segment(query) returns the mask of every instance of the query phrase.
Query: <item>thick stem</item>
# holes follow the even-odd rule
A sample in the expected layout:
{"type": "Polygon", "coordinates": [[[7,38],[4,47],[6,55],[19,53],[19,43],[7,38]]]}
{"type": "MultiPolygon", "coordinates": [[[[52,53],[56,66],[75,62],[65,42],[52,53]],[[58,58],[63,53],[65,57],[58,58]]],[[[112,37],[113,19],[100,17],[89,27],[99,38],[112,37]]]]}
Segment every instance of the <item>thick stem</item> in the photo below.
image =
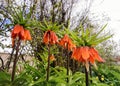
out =
{"type": "Polygon", "coordinates": [[[12,74],[11,81],[14,81],[15,72],[16,70],[16,66],[18,59],[18,55],[20,43],[20,41],[19,39],[16,47],[16,52],[14,61],[13,66],[12,74]]]}
{"type": "MultiPolygon", "coordinates": [[[[67,50],[67,76],[69,76],[69,52],[67,50]]],[[[67,82],[69,82],[69,78],[67,78],[67,82]]]]}
{"type": "MultiPolygon", "coordinates": [[[[90,78],[92,78],[92,70],[90,62],[89,65],[90,63],[89,67],[90,73],[90,78]]],[[[90,80],[90,83],[92,83],[92,80],[90,80]]]]}
{"type": "MultiPolygon", "coordinates": [[[[67,59],[67,76],[69,76],[69,55],[69,51],[67,50],[68,49],[68,45],[67,43],[67,47],[66,52],[67,51],[66,55],[67,59]]],[[[67,84],[69,81],[69,77],[67,79],[67,84]]]]}
{"type": "Polygon", "coordinates": [[[47,71],[47,75],[46,80],[48,83],[50,72],[50,47],[51,47],[49,43],[48,45],[48,62],[47,71]]]}
{"type": "Polygon", "coordinates": [[[85,74],[86,82],[86,86],[89,86],[89,81],[88,72],[85,66],[85,74]]]}
{"type": "Polygon", "coordinates": [[[14,51],[16,46],[14,46],[10,55],[10,59],[8,60],[6,65],[7,71],[9,70],[11,61],[12,61],[14,51]]]}

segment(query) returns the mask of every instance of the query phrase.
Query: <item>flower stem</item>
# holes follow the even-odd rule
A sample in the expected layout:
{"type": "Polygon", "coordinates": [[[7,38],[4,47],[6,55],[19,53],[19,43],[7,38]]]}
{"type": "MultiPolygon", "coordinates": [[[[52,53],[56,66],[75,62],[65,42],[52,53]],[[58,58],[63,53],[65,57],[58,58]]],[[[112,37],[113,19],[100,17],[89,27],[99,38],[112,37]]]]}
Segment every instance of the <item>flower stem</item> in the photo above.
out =
{"type": "Polygon", "coordinates": [[[85,74],[86,82],[86,86],[89,86],[89,81],[88,72],[85,66],[85,74]]]}
{"type": "Polygon", "coordinates": [[[48,63],[47,70],[47,74],[46,81],[48,82],[50,74],[50,47],[51,47],[49,43],[48,45],[48,63]]]}
{"type": "MultiPolygon", "coordinates": [[[[89,65],[90,63],[89,67],[90,73],[90,78],[92,78],[92,70],[90,62],[89,65]]],[[[92,80],[90,80],[90,83],[92,83],[92,80]]]]}
{"type": "MultiPolygon", "coordinates": [[[[67,52],[67,76],[69,76],[69,52],[67,52]]],[[[67,82],[69,82],[69,78],[67,78],[67,82]]]]}
{"type": "MultiPolygon", "coordinates": [[[[67,52],[67,56],[66,54],[67,58],[67,76],[69,76],[69,52],[70,51],[66,50],[67,52]]],[[[67,84],[69,82],[69,78],[67,78],[67,84]]],[[[68,48],[68,43],[67,45],[67,50],[68,48]]]]}
{"type": "Polygon", "coordinates": [[[7,71],[9,70],[11,61],[12,61],[13,56],[16,46],[14,46],[10,55],[10,59],[8,60],[6,65],[7,71]]]}
{"type": "Polygon", "coordinates": [[[13,66],[12,74],[11,81],[14,81],[15,72],[16,70],[16,66],[18,59],[18,55],[20,43],[20,41],[19,39],[16,47],[16,52],[14,61],[13,66]]]}

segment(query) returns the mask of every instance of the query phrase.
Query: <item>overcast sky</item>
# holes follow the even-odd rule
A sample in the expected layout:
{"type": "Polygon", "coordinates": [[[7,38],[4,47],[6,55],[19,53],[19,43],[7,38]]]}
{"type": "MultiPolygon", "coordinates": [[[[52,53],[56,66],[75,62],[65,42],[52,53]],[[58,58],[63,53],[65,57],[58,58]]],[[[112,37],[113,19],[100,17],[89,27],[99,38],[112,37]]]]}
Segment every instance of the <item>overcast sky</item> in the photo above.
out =
{"type": "Polygon", "coordinates": [[[117,42],[120,40],[120,0],[94,0],[94,3],[92,7],[93,7],[92,10],[93,12],[99,15],[106,14],[104,15],[110,18],[107,22],[108,24],[107,29],[108,29],[113,33],[114,33],[113,39],[117,42]]]}

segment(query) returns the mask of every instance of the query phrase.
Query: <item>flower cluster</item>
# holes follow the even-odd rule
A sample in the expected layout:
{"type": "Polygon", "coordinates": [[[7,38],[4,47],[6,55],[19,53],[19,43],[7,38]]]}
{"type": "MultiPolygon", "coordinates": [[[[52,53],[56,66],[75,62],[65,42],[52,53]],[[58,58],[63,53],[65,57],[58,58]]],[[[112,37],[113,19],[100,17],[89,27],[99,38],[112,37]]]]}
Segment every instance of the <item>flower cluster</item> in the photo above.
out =
{"type": "Polygon", "coordinates": [[[95,60],[97,60],[98,62],[106,62],[99,55],[96,49],[92,47],[88,47],[88,46],[82,46],[82,47],[78,47],[78,48],[74,49],[73,53],[72,53],[72,58],[76,60],[79,62],[85,63],[86,66],[88,70],[89,65],[88,64],[89,64],[89,61],[91,64],[95,65],[95,60]],[[88,66],[87,66],[88,65],[88,66]]]}
{"type": "Polygon", "coordinates": [[[49,30],[47,31],[46,31],[43,37],[43,42],[46,44],[50,44],[48,43],[53,44],[58,43],[58,44],[65,48],[69,50],[72,50],[73,52],[71,57],[79,62],[85,63],[86,66],[89,62],[94,65],[95,64],[95,60],[97,60],[99,62],[105,62],[99,55],[96,49],[92,47],[84,46],[83,46],[76,48],[76,46],[72,41],[66,33],[63,38],[60,38],[62,39],[58,42],[58,38],[56,34],[54,34],[56,33],[50,30],[49,30]]]}
{"type": "Polygon", "coordinates": [[[63,38],[60,40],[59,45],[64,46],[62,47],[69,49],[67,50],[72,50],[76,48],[76,47],[75,43],[74,45],[71,39],[69,38],[67,34],[65,34],[63,38]]]}
{"type": "Polygon", "coordinates": [[[16,24],[18,25],[15,25],[11,33],[12,42],[12,46],[14,46],[15,39],[18,38],[20,40],[25,40],[23,41],[30,40],[32,39],[30,34],[29,30],[24,29],[23,26],[16,24]]]}
{"type": "Polygon", "coordinates": [[[58,38],[56,34],[54,34],[56,33],[50,30],[49,30],[45,32],[43,38],[43,42],[46,44],[50,44],[48,43],[53,44],[54,44],[58,42],[58,38]]]}

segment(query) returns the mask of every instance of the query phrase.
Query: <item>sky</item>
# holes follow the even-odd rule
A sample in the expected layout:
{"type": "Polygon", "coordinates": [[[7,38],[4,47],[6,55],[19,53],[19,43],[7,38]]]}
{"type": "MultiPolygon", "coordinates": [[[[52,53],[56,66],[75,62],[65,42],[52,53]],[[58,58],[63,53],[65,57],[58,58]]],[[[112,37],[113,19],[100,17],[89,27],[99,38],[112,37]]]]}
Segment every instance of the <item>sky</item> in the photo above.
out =
{"type": "MultiPolygon", "coordinates": [[[[113,37],[112,39],[116,42],[119,43],[120,37],[119,38],[120,34],[120,29],[119,31],[120,25],[120,0],[93,0],[92,6],[90,11],[95,15],[92,16],[97,16],[99,20],[100,24],[101,22],[103,26],[107,23],[108,24],[106,28],[108,30],[115,35],[113,37]]],[[[12,42],[9,40],[7,41],[10,41],[6,43],[8,43],[12,42]]],[[[78,6],[82,7],[81,5],[78,6]]],[[[80,7],[76,7],[78,8],[80,7]]],[[[7,51],[6,49],[5,51],[7,51]]],[[[19,0],[18,1],[19,3],[19,0]]]]}
{"type": "Polygon", "coordinates": [[[114,41],[118,43],[120,39],[119,35],[120,37],[120,28],[119,30],[120,26],[120,0],[94,0],[94,1],[93,5],[91,9],[93,10],[91,11],[97,14],[97,15],[101,15],[102,17],[103,13],[107,18],[110,18],[105,22],[104,21],[104,18],[103,20],[104,24],[105,23],[109,23],[108,24],[106,28],[109,30],[110,30],[110,32],[114,34],[113,39],[114,41]]]}

